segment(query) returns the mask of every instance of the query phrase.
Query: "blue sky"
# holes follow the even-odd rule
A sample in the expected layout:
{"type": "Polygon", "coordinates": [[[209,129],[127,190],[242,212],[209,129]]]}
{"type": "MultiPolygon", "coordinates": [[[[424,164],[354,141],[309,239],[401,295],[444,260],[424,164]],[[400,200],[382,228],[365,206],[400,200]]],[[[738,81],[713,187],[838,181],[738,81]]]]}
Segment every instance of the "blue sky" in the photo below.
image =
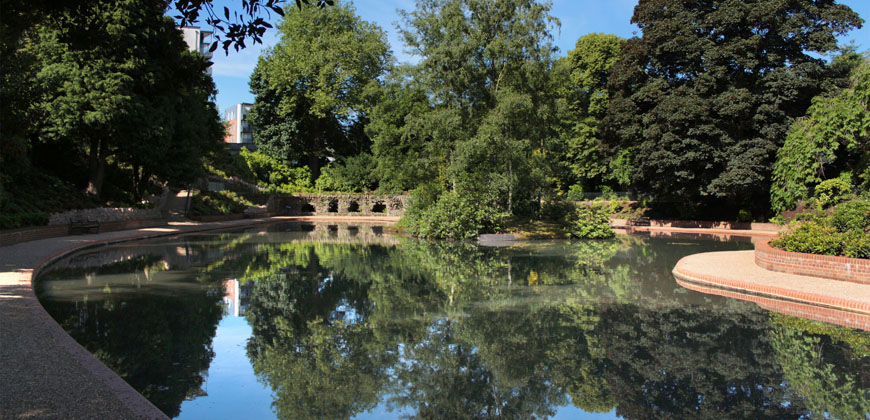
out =
{"type": "MultiPolygon", "coordinates": [[[[629,23],[637,0],[553,0],[551,14],[560,20],[562,26],[553,32],[554,42],[559,48],[559,54],[564,55],[573,48],[577,39],[583,35],[595,32],[610,33],[627,38],[635,34],[640,35],[638,28],[629,23]]],[[[217,102],[221,111],[237,103],[254,101],[248,87],[249,77],[263,48],[274,45],[278,38],[276,29],[267,32],[263,45],[254,45],[238,52],[231,50],[227,56],[222,50],[216,51],[213,58],[213,76],[218,89],[217,102]]],[[[413,10],[415,0],[356,0],[355,4],[358,14],[365,20],[376,23],[386,31],[394,54],[400,62],[413,60],[406,52],[395,27],[400,20],[396,9],[413,10]]],[[[870,49],[870,22],[862,29],[853,31],[841,39],[844,42],[854,41],[862,51],[870,49]]],[[[848,5],[866,20],[870,20],[870,0],[841,0],[837,3],[848,5]]],[[[236,0],[215,0],[215,10],[221,10],[225,4],[232,9],[240,3],[236,0]]]]}

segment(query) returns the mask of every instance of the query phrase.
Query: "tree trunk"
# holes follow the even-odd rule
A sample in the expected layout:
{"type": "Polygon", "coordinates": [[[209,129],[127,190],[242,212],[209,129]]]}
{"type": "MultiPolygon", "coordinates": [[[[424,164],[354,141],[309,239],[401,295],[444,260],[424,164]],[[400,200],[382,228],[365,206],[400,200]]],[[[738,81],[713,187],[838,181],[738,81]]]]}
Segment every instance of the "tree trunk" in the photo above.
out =
{"type": "Polygon", "coordinates": [[[101,197],[102,186],[105,174],[105,166],[107,151],[107,145],[106,141],[97,139],[91,141],[90,156],[89,155],[90,172],[87,193],[97,199],[101,197]]]}
{"type": "Polygon", "coordinates": [[[513,179],[512,166],[512,162],[508,161],[509,178],[508,183],[508,189],[509,187],[508,196],[508,214],[512,214],[512,207],[513,179]]]}

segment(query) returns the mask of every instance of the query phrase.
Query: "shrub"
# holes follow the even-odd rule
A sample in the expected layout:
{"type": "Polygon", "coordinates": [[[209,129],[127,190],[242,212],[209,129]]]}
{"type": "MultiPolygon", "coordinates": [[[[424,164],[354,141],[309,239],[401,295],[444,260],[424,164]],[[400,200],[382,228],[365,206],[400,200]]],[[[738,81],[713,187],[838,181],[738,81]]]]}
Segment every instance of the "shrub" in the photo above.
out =
{"type": "Polygon", "coordinates": [[[203,191],[192,197],[190,214],[197,216],[207,216],[231,214],[243,212],[246,208],[254,204],[232,191],[224,190],[226,191],[203,191]]]}
{"type": "Polygon", "coordinates": [[[568,199],[572,201],[581,201],[585,198],[583,189],[580,184],[576,184],[569,187],[568,194],[568,199]]]}
{"type": "Polygon", "coordinates": [[[441,239],[471,239],[482,233],[487,233],[499,231],[507,216],[493,201],[478,198],[471,194],[452,191],[442,194],[432,205],[425,207],[427,200],[424,194],[417,194],[412,202],[411,207],[402,219],[399,225],[415,236],[426,238],[441,239]]]}
{"type": "Polygon", "coordinates": [[[870,228],[870,200],[864,199],[855,199],[837,206],[830,218],[831,225],[841,232],[867,232],[870,228]]]}
{"type": "Polygon", "coordinates": [[[362,192],[371,191],[377,188],[378,183],[373,173],[376,166],[376,162],[371,154],[365,153],[359,155],[350,157],[345,159],[341,162],[333,162],[323,169],[315,184],[316,188],[327,191],[346,192],[362,192]]]}
{"type": "Polygon", "coordinates": [[[835,255],[857,258],[870,258],[870,200],[860,198],[848,201],[837,206],[829,214],[817,210],[800,214],[795,219],[804,220],[797,228],[778,239],[770,242],[771,246],[788,251],[827,255],[835,255]]]}
{"type": "Polygon", "coordinates": [[[814,221],[808,221],[801,224],[798,228],[779,238],[770,242],[770,246],[788,251],[826,255],[841,255],[843,247],[843,243],[841,237],[835,229],[822,223],[814,221]]]}
{"type": "Polygon", "coordinates": [[[591,206],[579,206],[574,215],[573,219],[569,225],[569,233],[574,237],[582,239],[600,239],[611,238],[615,236],[615,232],[610,226],[608,214],[603,208],[591,206]]]}
{"type": "Polygon", "coordinates": [[[542,208],[542,216],[547,220],[559,223],[563,223],[568,218],[574,214],[576,210],[576,206],[571,202],[560,198],[556,198],[545,202],[542,208]]]}
{"type": "Polygon", "coordinates": [[[851,185],[847,180],[842,177],[824,180],[815,187],[815,195],[823,207],[824,208],[828,208],[844,201],[851,191],[851,185]]]}

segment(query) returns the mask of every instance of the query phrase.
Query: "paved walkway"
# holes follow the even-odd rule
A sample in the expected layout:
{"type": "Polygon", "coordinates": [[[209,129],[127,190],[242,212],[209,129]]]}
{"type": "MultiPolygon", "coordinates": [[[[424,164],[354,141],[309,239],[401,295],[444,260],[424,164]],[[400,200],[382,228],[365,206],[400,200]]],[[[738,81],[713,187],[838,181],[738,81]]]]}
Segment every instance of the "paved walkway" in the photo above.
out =
{"type": "Polygon", "coordinates": [[[870,285],[776,272],[764,269],[755,264],[753,251],[731,251],[695,254],[682,258],[674,268],[673,273],[679,282],[686,287],[708,293],[713,293],[755,301],[764,307],[777,306],[798,313],[816,313],[812,318],[870,330],[870,285]]]}
{"type": "Polygon", "coordinates": [[[85,247],[130,240],[208,230],[218,230],[279,221],[314,221],[321,220],[394,223],[397,217],[274,217],[210,223],[197,223],[188,221],[170,222],[163,226],[124,231],[45,239],[0,248],[0,419],[166,419],[165,415],[70,337],[50,316],[37,301],[31,285],[32,274],[42,266],[75,250],[85,247]]]}

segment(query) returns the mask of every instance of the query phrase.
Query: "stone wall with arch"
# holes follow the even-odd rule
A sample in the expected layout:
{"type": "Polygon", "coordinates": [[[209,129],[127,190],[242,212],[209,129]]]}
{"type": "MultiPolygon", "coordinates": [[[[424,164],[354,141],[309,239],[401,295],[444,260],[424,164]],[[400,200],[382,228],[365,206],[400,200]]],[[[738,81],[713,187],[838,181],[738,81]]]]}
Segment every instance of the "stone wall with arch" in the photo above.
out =
{"type": "Polygon", "coordinates": [[[307,194],[279,195],[271,197],[266,209],[271,214],[294,216],[312,215],[323,216],[335,215],[348,216],[375,216],[379,215],[394,216],[402,216],[406,208],[410,197],[404,194],[390,195],[374,194],[321,193],[323,194],[307,194]]]}

